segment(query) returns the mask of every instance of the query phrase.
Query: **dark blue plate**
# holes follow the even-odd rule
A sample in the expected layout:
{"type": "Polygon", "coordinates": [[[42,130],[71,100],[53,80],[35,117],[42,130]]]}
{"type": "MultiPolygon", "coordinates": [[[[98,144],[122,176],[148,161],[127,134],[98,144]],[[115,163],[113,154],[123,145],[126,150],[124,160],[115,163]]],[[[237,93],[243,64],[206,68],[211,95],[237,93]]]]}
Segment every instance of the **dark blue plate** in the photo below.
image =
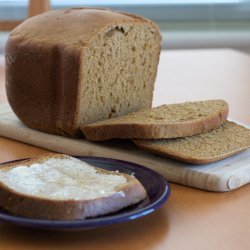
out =
{"type": "Polygon", "coordinates": [[[170,188],[167,181],[159,174],[152,170],[136,164],[124,161],[106,158],[92,157],[75,157],[94,166],[113,171],[117,170],[120,172],[130,174],[134,174],[136,178],[140,181],[147,191],[148,196],[146,199],[135,205],[130,206],[115,213],[93,218],[88,218],[83,220],[67,221],[58,221],[28,218],[12,215],[4,210],[0,210],[0,220],[27,227],[45,229],[68,230],[87,229],[101,227],[113,224],[134,220],[149,214],[153,212],[162,206],[168,198],[170,193],[170,188]]]}

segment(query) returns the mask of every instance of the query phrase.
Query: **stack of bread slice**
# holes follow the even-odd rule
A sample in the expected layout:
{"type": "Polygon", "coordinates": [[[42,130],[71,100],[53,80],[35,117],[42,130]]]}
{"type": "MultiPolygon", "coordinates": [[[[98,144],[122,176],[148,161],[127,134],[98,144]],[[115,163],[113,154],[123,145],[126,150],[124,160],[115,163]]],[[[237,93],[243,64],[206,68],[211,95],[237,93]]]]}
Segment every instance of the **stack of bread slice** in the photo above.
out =
{"type": "Polygon", "coordinates": [[[114,118],[103,121],[96,122],[82,127],[82,131],[87,139],[93,141],[101,141],[115,138],[130,139],[139,147],[143,149],[160,155],[195,164],[204,164],[214,162],[236,154],[250,147],[250,130],[236,123],[227,120],[229,109],[228,103],[223,100],[205,100],[207,101],[188,102],[177,104],[164,105],[154,108],[128,114],[118,118],[114,118]]]}

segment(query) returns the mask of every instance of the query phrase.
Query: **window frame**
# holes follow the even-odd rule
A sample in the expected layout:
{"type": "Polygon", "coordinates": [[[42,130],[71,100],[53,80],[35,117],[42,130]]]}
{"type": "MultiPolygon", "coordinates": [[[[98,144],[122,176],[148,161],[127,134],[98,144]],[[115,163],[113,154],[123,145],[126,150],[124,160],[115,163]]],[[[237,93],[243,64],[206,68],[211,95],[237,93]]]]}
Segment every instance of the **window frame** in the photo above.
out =
{"type": "MultiPolygon", "coordinates": [[[[219,2],[209,4],[207,0],[203,3],[196,3],[184,4],[170,2],[165,4],[160,3],[156,4],[123,4],[125,3],[118,4],[106,3],[103,1],[93,1],[89,3],[91,1],[81,1],[73,0],[66,4],[59,1],[52,1],[52,9],[74,7],[83,5],[84,6],[103,7],[115,9],[144,16],[159,23],[164,22],[188,22],[199,21],[203,22],[237,21],[250,21],[250,0],[239,1],[219,2]],[[101,5],[97,4],[101,2],[101,5]]],[[[0,1],[0,20],[19,19],[24,19],[27,15],[27,8],[28,0],[18,0],[0,1]]]]}

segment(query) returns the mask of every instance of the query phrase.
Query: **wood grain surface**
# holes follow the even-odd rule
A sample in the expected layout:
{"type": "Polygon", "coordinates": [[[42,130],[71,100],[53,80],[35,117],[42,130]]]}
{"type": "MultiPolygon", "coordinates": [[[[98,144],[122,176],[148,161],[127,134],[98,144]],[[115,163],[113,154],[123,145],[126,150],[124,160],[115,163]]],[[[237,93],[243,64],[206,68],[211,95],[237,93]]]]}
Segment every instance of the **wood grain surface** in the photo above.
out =
{"type": "MultiPolygon", "coordinates": [[[[158,211],[150,215],[135,221],[96,230],[76,232],[64,232],[42,231],[23,228],[0,222],[0,249],[58,249],[62,250],[67,249],[110,250],[114,249],[125,250],[164,250],[168,249],[175,250],[211,250],[233,250],[237,249],[250,250],[250,201],[249,197],[250,185],[245,186],[234,191],[223,193],[208,192],[171,183],[171,196],[167,203],[158,211]]],[[[175,51],[162,53],[155,93],[155,104],[177,102],[190,99],[208,98],[219,93],[228,101],[231,107],[230,117],[234,119],[249,124],[250,120],[249,106],[250,102],[249,94],[250,82],[249,72],[250,64],[249,56],[230,50],[199,50],[197,51],[175,51]]],[[[45,150],[12,140],[0,137],[0,162],[41,155],[45,150]]],[[[0,102],[6,101],[6,96],[4,95],[3,64],[0,64],[0,102]]]]}

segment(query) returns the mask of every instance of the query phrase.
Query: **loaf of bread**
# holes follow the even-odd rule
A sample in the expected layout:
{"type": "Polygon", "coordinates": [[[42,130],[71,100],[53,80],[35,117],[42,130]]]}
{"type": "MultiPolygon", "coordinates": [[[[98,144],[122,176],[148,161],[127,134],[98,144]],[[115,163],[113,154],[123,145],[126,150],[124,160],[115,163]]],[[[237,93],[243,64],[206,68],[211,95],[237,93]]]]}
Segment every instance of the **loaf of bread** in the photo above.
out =
{"type": "Polygon", "coordinates": [[[137,203],[145,198],[147,194],[141,183],[133,176],[113,171],[108,171],[99,169],[77,159],[69,156],[57,154],[50,154],[38,158],[1,165],[0,172],[0,207],[15,215],[40,219],[59,220],[72,220],[83,219],[87,217],[93,217],[117,211],[132,204],[137,203]]]}
{"type": "Polygon", "coordinates": [[[206,101],[188,102],[177,104],[172,104],[160,106],[152,109],[146,109],[142,111],[131,113],[121,117],[109,119],[104,121],[100,121],[92,124],[86,125],[81,128],[86,138],[89,140],[95,141],[106,140],[114,138],[132,138],[147,139],[168,138],[172,138],[189,136],[208,131],[208,130],[216,128],[226,121],[229,109],[228,104],[222,100],[208,100],[206,101]]]}
{"type": "Polygon", "coordinates": [[[245,150],[250,147],[250,130],[244,127],[233,122],[227,122],[216,129],[201,134],[188,137],[172,139],[144,140],[133,140],[134,143],[139,147],[143,149],[154,153],[160,155],[172,158],[186,162],[196,164],[204,164],[214,162],[220,160],[238,153],[245,150]]]}
{"type": "Polygon", "coordinates": [[[154,85],[159,57],[161,37],[159,30],[156,24],[144,18],[130,14],[105,9],[89,8],[74,8],[51,11],[31,18],[25,21],[11,32],[6,48],[6,89],[9,102],[13,110],[20,120],[29,127],[50,133],[73,136],[81,136],[80,125],[87,124],[151,107],[154,85]]]}

